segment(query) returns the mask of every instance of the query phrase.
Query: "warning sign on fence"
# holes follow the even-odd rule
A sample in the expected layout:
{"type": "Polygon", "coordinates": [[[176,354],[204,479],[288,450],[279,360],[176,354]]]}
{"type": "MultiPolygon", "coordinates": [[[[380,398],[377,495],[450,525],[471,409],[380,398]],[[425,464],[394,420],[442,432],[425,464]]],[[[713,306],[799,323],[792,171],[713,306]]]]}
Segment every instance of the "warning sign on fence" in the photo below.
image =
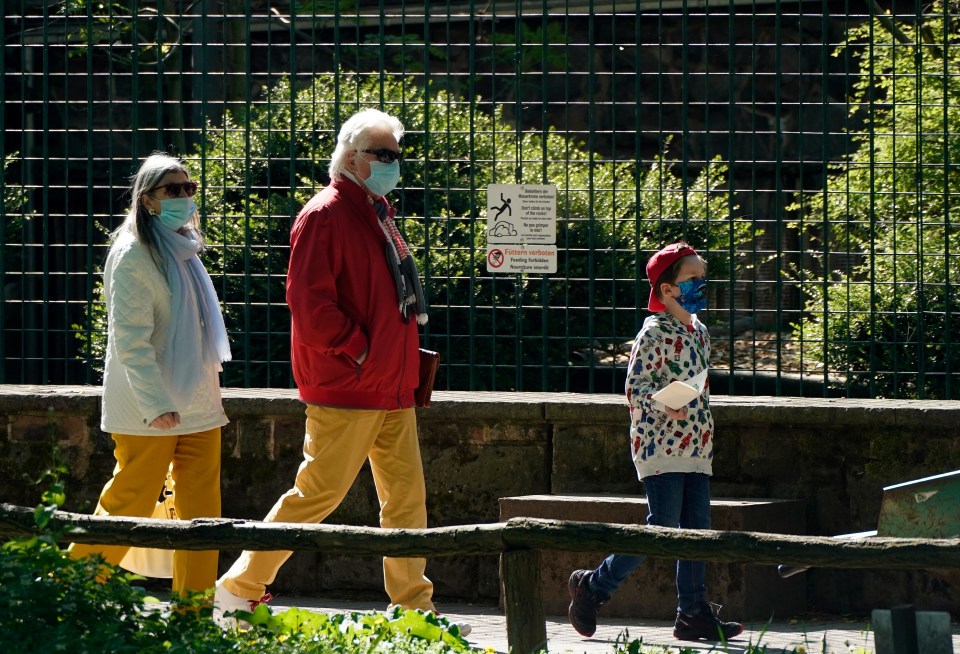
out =
{"type": "Polygon", "coordinates": [[[487,186],[487,215],[488,243],[503,243],[528,244],[533,243],[556,244],[556,187],[552,185],[516,185],[495,184],[487,186]]]}
{"type": "Polygon", "coordinates": [[[494,184],[488,186],[487,193],[487,266],[488,272],[517,273],[555,273],[557,269],[556,224],[556,187],[552,185],[518,185],[494,184]]]}

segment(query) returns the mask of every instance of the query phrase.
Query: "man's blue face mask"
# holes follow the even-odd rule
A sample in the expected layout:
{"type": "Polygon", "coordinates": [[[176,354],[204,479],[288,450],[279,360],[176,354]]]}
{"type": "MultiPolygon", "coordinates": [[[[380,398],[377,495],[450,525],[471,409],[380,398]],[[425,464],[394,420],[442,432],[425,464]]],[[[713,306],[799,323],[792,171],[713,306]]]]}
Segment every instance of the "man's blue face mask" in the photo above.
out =
{"type": "Polygon", "coordinates": [[[695,314],[706,308],[707,304],[707,283],[706,279],[693,279],[681,282],[677,285],[681,292],[681,296],[677,300],[679,305],[686,311],[691,314],[695,314]]]}
{"type": "Polygon", "coordinates": [[[379,196],[383,196],[389,193],[395,189],[400,177],[400,162],[396,160],[390,163],[383,163],[379,161],[370,162],[370,177],[363,182],[367,189],[372,193],[379,196]]]}

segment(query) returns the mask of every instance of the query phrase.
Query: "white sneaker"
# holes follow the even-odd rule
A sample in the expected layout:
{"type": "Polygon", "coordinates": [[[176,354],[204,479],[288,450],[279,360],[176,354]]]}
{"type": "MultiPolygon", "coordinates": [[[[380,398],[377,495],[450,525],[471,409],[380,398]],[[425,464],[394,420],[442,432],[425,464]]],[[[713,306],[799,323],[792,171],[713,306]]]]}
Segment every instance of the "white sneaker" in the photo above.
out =
{"type": "Polygon", "coordinates": [[[465,638],[471,634],[472,630],[472,625],[467,622],[462,620],[456,621],[451,621],[451,624],[456,625],[459,629],[461,637],[465,638]]]}
{"type": "Polygon", "coordinates": [[[218,582],[215,589],[213,617],[215,621],[223,627],[228,628],[234,628],[241,627],[246,628],[250,626],[247,622],[231,617],[227,617],[223,614],[239,611],[252,612],[259,604],[267,602],[272,598],[269,594],[265,595],[259,600],[251,600],[237,596],[226,589],[222,584],[218,582]]]}
{"type": "MultiPolygon", "coordinates": [[[[463,620],[451,620],[435,609],[433,609],[434,614],[440,617],[444,617],[448,624],[457,626],[461,637],[466,638],[472,631],[472,625],[463,620]]],[[[388,618],[399,605],[394,604],[390,604],[387,609],[388,618]]]]}
{"type": "Polygon", "coordinates": [[[453,620],[438,612],[436,612],[436,616],[442,616],[450,624],[458,627],[461,637],[466,638],[472,631],[472,625],[462,619],[458,620],[453,620]]]}

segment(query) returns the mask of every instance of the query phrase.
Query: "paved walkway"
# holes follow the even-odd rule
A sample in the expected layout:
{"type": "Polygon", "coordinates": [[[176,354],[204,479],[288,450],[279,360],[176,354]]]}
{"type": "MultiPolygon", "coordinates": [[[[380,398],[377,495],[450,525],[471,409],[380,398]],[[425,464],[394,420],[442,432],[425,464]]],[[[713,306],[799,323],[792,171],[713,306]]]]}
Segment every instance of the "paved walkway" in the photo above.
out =
{"type": "MultiPolygon", "coordinates": [[[[775,623],[771,624],[749,623],[742,636],[725,645],[678,641],[672,636],[673,622],[645,621],[641,624],[623,619],[602,619],[594,637],[587,639],[580,637],[568,624],[565,616],[547,616],[548,649],[552,653],[612,654],[616,641],[628,633],[629,640],[641,639],[644,645],[669,647],[665,652],[691,651],[696,653],[713,652],[728,654],[743,654],[750,645],[759,646],[765,654],[793,653],[799,651],[809,654],[866,654],[875,652],[873,636],[865,622],[848,622],[837,619],[812,620],[805,622],[775,623]]],[[[468,621],[474,629],[468,639],[478,650],[490,648],[499,653],[508,654],[504,615],[496,606],[438,603],[438,607],[448,619],[468,621]]],[[[312,598],[293,598],[280,596],[270,603],[277,612],[293,606],[324,612],[383,610],[383,603],[312,598]]],[[[953,650],[960,653],[960,627],[953,626],[953,650]]]]}

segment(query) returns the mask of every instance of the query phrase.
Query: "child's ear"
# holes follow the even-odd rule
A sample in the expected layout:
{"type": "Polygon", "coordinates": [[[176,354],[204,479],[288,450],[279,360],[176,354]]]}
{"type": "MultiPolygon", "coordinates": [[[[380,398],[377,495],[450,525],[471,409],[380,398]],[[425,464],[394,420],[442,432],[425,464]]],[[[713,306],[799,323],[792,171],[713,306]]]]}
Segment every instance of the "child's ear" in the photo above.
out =
{"type": "Polygon", "coordinates": [[[659,295],[661,299],[667,297],[671,297],[670,290],[672,284],[665,282],[661,284],[659,290],[659,295]]]}

